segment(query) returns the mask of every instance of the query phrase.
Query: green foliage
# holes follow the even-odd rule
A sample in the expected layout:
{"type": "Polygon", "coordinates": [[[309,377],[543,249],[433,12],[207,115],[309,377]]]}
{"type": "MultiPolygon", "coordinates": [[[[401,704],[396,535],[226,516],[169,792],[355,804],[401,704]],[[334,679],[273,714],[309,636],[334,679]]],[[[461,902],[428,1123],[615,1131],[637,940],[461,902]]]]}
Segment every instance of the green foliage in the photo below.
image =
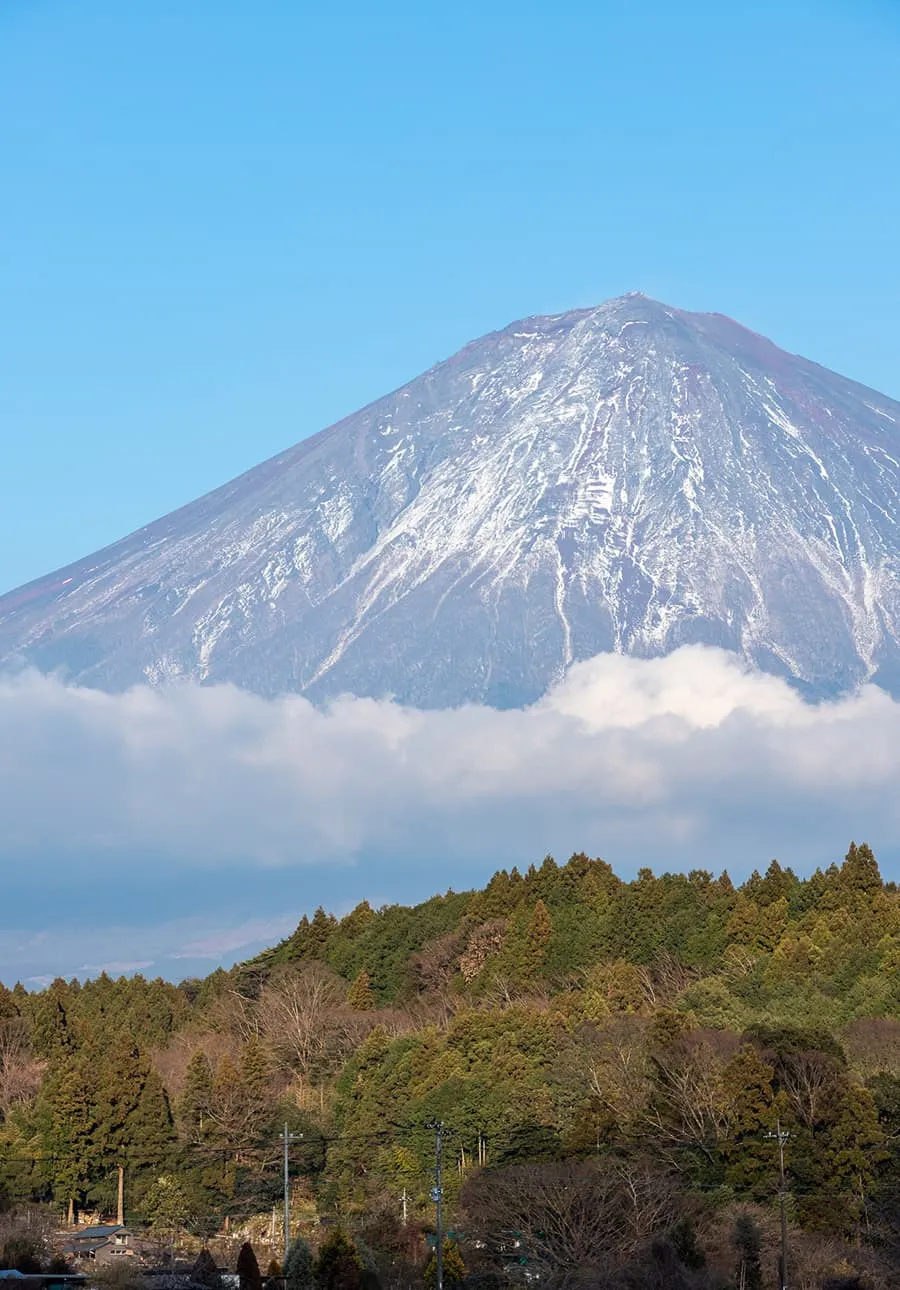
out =
{"type": "Polygon", "coordinates": [[[316,1290],[361,1290],[363,1283],[363,1265],[356,1246],[341,1227],[336,1227],[331,1231],[321,1247],[313,1268],[313,1277],[316,1290]]]}
{"type": "MultiPolygon", "coordinates": [[[[442,1260],[442,1276],[444,1287],[462,1286],[465,1281],[467,1273],[466,1267],[457,1244],[445,1236],[441,1244],[442,1260]]],[[[424,1281],[429,1290],[437,1285],[437,1263],[436,1250],[432,1250],[424,1271],[424,1281]]]]}
{"type": "MultiPolygon", "coordinates": [[[[43,992],[0,989],[0,1026],[11,1027],[21,1068],[4,1068],[4,1089],[14,1090],[0,1108],[0,1197],[111,1209],[118,1168],[124,1165],[130,1221],[172,1230],[186,1223],[208,1241],[224,1213],[236,1220],[271,1211],[281,1195],[279,1135],[286,1121],[295,1135],[290,1164],[307,1200],[368,1236],[376,1214],[395,1220],[401,1193],[418,1223],[429,1213],[435,1139],[425,1125],[438,1118],[448,1127],[444,1183],[448,1216],[456,1216],[466,1182],[479,1172],[562,1167],[576,1157],[599,1157],[610,1176],[653,1162],[672,1171],[693,1199],[657,1233],[656,1275],[700,1276],[692,1223],[711,1204],[771,1205],[777,1182],[776,1123],[788,1133],[785,1150],[792,1223],[831,1239],[900,1245],[900,1146],[900,985],[900,891],[882,881],[870,847],[852,844],[844,861],[803,879],[774,860],[737,888],[726,875],[641,872],[625,883],[603,862],[579,853],[561,866],[550,858],[524,872],[499,870],[481,892],[445,893],[412,908],[361,904],[339,921],[320,908],[279,945],[244,966],[178,987],[140,978],[53,983],[43,992]]],[[[364,1250],[333,1230],[316,1265],[317,1285],[368,1284],[374,1274],[364,1250]]],[[[295,1290],[308,1290],[314,1270],[309,1248],[295,1242],[285,1271],[295,1290]]],[[[393,1233],[390,1266],[422,1266],[413,1236],[393,1233]]],[[[737,1225],[735,1258],[753,1244],[737,1225]]]]}
{"type": "Polygon", "coordinates": [[[190,1206],[184,1190],[178,1179],[170,1175],[161,1175],[148,1187],[143,1200],[143,1212],[153,1230],[163,1233],[173,1233],[183,1228],[190,1214],[190,1206]]]}
{"type": "Polygon", "coordinates": [[[348,1005],[356,1011],[372,1011],[375,1007],[375,999],[372,989],[372,982],[368,973],[362,968],[355,978],[347,994],[348,1005]]]}
{"type": "Polygon", "coordinates": [[[199,1142],[209,1130],[209,1116],[212,1098],[213,1079],[209,1061],[204,1051],[198,1047],[192,1055],[186,1073],[183,1090],[178,1105],[178,1119],[183,1134],[188,1141],[199,1142]]]}
{"type": "Polygon", "coordinates": [[[311,1290],[313,1274],[313,1259],[311,1250],[307,1242],[300,1236],[294,1238],[289,1247],[285,1261],[284,1272],[286,1283],[286,1290],[311,1290]]]}

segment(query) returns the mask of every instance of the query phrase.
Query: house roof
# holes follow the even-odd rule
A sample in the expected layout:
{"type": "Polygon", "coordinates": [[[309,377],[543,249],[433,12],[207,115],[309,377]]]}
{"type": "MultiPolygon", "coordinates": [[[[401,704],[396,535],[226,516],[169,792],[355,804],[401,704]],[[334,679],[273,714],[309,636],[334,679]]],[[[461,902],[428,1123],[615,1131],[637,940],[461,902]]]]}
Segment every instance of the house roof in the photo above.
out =
{"type": "Polygon", "coordinates": [[[113,1224],[107,1224],[105,1225],[97,1225],[85,1228],[78,1232],[74,1233],[72,1239],[77,1240],[83,1240],[103,1238],[107,1238],[119,1232],[123,1232],[127,1230],[123,1225],[113,1224]]]}

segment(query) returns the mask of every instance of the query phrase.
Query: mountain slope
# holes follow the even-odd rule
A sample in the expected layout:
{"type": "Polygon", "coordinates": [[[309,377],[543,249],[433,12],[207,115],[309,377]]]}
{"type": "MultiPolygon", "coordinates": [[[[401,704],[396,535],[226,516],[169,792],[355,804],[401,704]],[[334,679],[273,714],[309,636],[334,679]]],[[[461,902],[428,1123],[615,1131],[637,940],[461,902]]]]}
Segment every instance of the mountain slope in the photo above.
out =
{"type": "Polygon", "coordinates": [[[86,559],[0,599],[0,660],[26,660],[103,689],[182,676],[239,683],[265,694],[299,689],[318,699],[344,691],[397,697],[424,706],[479,700],[503,706],[534,700],[573,661],[607,649],[652,656],[693,640],[721,644],[821,695],[875,674],[893,689],[900,680],[900,541],[896,519],[900,494],[900,405],[777,347],[721,316],[689,314],[634,294],[593,309],[519,322],[476,342],[399,390],[191,504],[86,559]]]}

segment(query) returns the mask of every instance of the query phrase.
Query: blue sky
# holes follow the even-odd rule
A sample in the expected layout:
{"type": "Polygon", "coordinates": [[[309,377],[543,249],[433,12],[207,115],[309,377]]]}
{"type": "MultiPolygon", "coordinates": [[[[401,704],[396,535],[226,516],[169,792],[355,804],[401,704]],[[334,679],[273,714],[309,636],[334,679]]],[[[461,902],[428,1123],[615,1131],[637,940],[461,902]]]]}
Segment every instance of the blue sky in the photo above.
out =
{"type": "MultiPolygon", "coordinates": [[[[4,447],[0,494],[0,591],[42,574],[138,527],[400,384],[477,336],[524,315],[582,307],[636,288],[680,307],[724,311],[786,346],[899,398],[900,5],[879,0],[631,1],[303,4],[293,0],[0,0],[0,417],[4,447]]],[[[315,733],[323,761],[368,787],[360,798],[304,777],[305,716],[221,694],[191,725],[159,699],[90,700],[34,678],[0,687],[0,816],[3,820],[0,980],[140,965],[173,977],[245,954],[278,936],[320,900],[340,910],[360,899],[409,899],[483,879],[493,867],[585,847],[630,872],[638,862],[746,870],[774,854],[803,870],[837,859],[851,836],[867,836],[897,874],[900,709],[884,698],[842,708],[814,740],[790,693],[722,682],[732,699],[708,727],[686,724],[684,756],[668,760],[641,717],[620,740],[623,766],[655,768],[652,810],[639,787],[597,804],[606,736],[545,724],[547,744],[579,749],[571,792],[560,793],[553,758],[528,762],[520,732],[485,711],[459,739],[471,759],[485,746],[505,747],[522,780],[488,802],[457,795],[422,806],[428,784],[448,779],[440,716],[411,733],[422,783],[349,741],[339,719],[315,733]],[[240,776],[223,730],[252,722],[273,771],[265,781],[240,776]],[[789,765],[780,768],[784,723],[797,732],[789,765]],[[862,755],[847,759],[843,720],[862,755]]],[[[362,710],[375,729],[396,730],[396,712],[362,710]]]]}
{"type": "Polygon", "coordinates": [[[0,589],[8,589],[113,540],[405,381],[468,341],[519,316],[585,305],[636,288],[683,307],[727,312],[786,346],[900,398],[896,301],[900,292],[900,6],[880,0],[763,0],[739,5],[704,0],[423,5],[227,0],[4,0],[0,8],[0,133],[4,172],[0,214],[0,418],[5,449],[0,527],[0,589]]]}

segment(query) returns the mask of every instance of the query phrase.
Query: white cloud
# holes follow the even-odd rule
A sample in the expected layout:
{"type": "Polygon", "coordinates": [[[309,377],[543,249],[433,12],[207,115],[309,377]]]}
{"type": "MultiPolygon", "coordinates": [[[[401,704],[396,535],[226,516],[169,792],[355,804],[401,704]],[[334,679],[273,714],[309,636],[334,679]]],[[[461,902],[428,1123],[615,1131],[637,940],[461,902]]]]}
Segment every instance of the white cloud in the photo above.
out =
{"type": "Polygon", "coordinates": [[[214,922],[211,916],[175,919],[140,926],[110,919],[97,922],[96,902],[92,900],[82,910],[75,910],[62,925],[35,934],[18,930],[0,930],[0,978],[10,982],[23,977],[31,987],[41,988],[58,976],[97,976],[103,971],[112,976],[140,972],[177,978],[194,973],[204,974],[220,962],[245,958],[284,937],[296,925],[297,917],[293,912],[272,917],[214,922]],[[101,952],[89,962],[84,961],[85,947],[101,952]]]}
{"type": "Polygon", "coordinates": [[[892,849],[900,839],[900,705],[872,686],[834,703],[811,706],[778,679],[752,674],[722,651],[690,646],[657,661],[603,655],[580,665],[547,697],[527,710],[501,712],[473,705],[450,711],[417,712],[386,701],[346,698],[321,711],[297,696],[268,701],[231,687],[139,688],[114,697],[30,672],[0,682],[0,846],[5,856],[53,871],[70,856],[153,856],[184,867],[345,863],[378,854],[393,859],[503,854],[530,858],[579,846],[627,862],[657,857],[658,867],[676,867],[689,852],[696,863],[741,865],[755,846],[762,864],[780,847],[827,848],[828,860],[855,833],[892,849]]]}

